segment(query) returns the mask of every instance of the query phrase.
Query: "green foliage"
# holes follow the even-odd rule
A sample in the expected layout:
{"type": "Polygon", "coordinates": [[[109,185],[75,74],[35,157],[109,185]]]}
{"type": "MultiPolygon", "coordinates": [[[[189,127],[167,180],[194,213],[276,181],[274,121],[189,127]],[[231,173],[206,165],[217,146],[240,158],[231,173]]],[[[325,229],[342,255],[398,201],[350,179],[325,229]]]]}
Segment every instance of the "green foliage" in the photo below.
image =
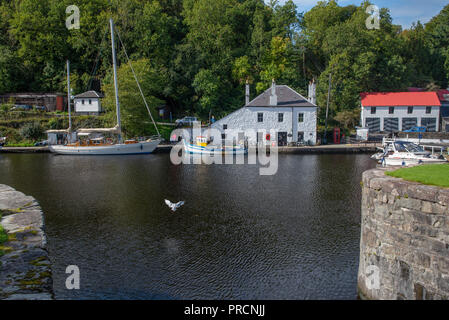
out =
{"type": "MultiPolygon", "coordinates": [[[[8,236],[6,232],[0,223],[0,257],[4,255],[5,252],[2,249],[2,244],[8,241],[8,236]]],[[[2,219],[2,214],[0,210],[0,222],[2,219]]]]}
{"type": "MultiPolygon", "coordinates": [[[[127,64],[123,64],[118,70],[120,106],[121,108],[121,118],[124,133],[129,137],[150,135],[153,125],[138,88],[137,84],[132,73],[131,67],[127,64]]],[[[132,65],[138,79],[144,95],[153,116],[157,116],[156,107],[164,104],[163,101],[155,96],[163,90],[167,82],[166,71],[160,68],[152,67],[148,59],[140,59],[136,61],[132,61],[132,65]]],[[[103,104],[109,114],[110,124],[114,123],[113,117],[116,113],[114,84],[113,83],[112,77],[108,77],[104,83],[103,89],[105,93],[103,104]]]]}
{"type": "Polygon", "coordinates": [[[354,129],[357,124],[358,124],[360,117],[360,109],[356,109],[352,110],[345,110],[338,113],[335,115],[334,120],[338,122],[346,129],[354,129]]]}
{"type": "MultiPolygon", "coordinates": [[[[72,86],[77,94],[92,88],[93,80],[99,80],[106,93],[105,105],[110,114],[99,122],[111,125],[115,123],[111,71],[110,36],[108,30],[108,19],[112,17],[131,58],[136,64],[144,92],[153,110],[158,105],[167,105],[175,116],[192,114],[206,118],[211,110],[217,118],[242,106],[244,102],[244,84],[248,79],[252,85],[251,91],[259,93],[270,85],[273,78],[280,84],[286,84],[305,95],[308,83],[313,77],[318,81],[317,97],[321,112],[319,121],[324,122],[323,108],[326,104],[329,73],[333,78],[331,95],[330,116],[346,123],[351,111],[359,108],[359,93],[365,91],[403,90],[408,86],[421,86],[429,90],[447,86],[449,78],[449,4],[425,26],[418,22],[407,31],[395,26],[387,9],[380,9],[381,25],[380,30],[368,30],[364,24],[368,15],[365,10],[370,3],[365,0],[361,5],[340,6],[336,0],[322,1],[306,13],[300,13],[294,1],[224,0],[79,0],[75,3],[82,13],[80,30],[68,30],[65,26],[66,6],[74,4],[71,0],[18,0],[14,1],[0,1],[0,93],[24,91],[66,91],[65,66],[66,58],[71,61],[72,86]]],[[[148,119],[120,44],[118,44],[119,75],[125,133],[131,135],[138,135],[152,131],[151,124],[143,121],[148,119]]],[[[13,120],[20,115],[27,118],[38,117],[19,113],[9,113],[3,110],[0,115],[5,120],[13,120]]],[[[66,128],[66,120],[51,120],[42,124],[51,128],[66,128]]]]}
{"type": "Polygon", "coordinates": [[[28,123],[20,129],[20,133],[22,137],[29,140],[36,141],[43,137],[44,135],[44,130],[40,123],[36,121],[37,122],[28,123]]]}

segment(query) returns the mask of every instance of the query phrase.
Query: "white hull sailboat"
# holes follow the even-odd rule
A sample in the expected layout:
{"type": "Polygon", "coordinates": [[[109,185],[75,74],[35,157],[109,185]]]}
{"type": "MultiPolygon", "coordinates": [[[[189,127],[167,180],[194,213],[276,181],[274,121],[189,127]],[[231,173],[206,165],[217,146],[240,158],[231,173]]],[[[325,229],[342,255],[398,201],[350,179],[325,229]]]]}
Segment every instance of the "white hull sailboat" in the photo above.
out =
{"type": "Polygon", "coordinates": [[[161,140],[148,140],[148,141],[118,144],[107,145],[97,146],[72,146],[68,145],[64,146],[60,145],[49,146],[50,151],[55,153],[65,155],[122,155],[145,154],[149,154],[154,152],[161,140]]]}
{"type": "MultiPolygon", "coordinates": [[[[120,113],[120,107],[118,93],[117,66],[114,33],[114,24],[112,19],[110,19],[111,39],[113,63],[115,94],[117,121],[117,125],[113,128],[84,129],[80,129],[76,132],[78,137],[84,136],[89,138],[83,141],[79,140],[74,143],[69,143],[65,145],[53,145],[49,146],[50,151],[57,154],[66,155],[121,155],[144,154],[152,153],[157,147],[162,140],[157,127],[136,77],[135,78],[141,94],[154,125],[159,136],[156,138],[143,141],[131,140],[123,141],[122,136],[120,113]],[[105,134],[116,134],[118,138],[115,144],[112,139],[107,139],[103,137],[91,137],[91,135],[105,134]]],[[[70,95],[69,97],[69,119],[70,117],[70,95]]],[[[71,132],[71,123],[67,133],[71,132]]],[[[69,78],[68,85],[70,86],[69,78]]]]}

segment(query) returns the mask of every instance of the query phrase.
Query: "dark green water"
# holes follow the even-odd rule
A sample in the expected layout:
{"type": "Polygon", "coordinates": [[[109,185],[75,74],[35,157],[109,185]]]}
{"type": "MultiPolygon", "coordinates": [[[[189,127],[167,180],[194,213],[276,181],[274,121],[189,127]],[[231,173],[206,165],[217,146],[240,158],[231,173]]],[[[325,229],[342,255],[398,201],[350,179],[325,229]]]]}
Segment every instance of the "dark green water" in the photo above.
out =
{"type": "Polygon", "coordinates": [[[279,155],[279,172],[274,176],[260,176],[257,165],[193,165],[173,166],[165,154],[140,156],[88,157],[55,156],[48,154],[24,155],[0,154],[0,181],[36,198],[45,212],[48,245],[53,266],[55,295],[60,299],[355,299],[359,256],[361,181],[362,172],[375,166],[368,155],[279,155]],[[76,291],[65,290],[65,267],[77,264],[81,273],[81,289],[76,291]],[[164,199],[187,201],[185,206],[174,214],[164,205],[164,199]]]}

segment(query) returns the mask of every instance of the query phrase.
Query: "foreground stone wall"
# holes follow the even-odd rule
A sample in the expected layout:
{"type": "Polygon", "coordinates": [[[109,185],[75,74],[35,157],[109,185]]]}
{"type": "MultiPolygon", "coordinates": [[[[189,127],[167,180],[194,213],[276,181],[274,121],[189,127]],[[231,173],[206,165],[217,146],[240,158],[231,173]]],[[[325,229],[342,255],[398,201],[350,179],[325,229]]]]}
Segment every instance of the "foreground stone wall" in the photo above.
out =
{"type": "Polygon", "coordinates": [[[374,169],[364,173],[363,178],[362,217],[362,227],[360,261],[358,279],[359,294],[362,298],[373,299],[403,299],[418,300],[449,299],[449,189],[427,186],[391,177],[385,175],[385,169],[374,169]]]}
{"type": "Polygon", "coordinates": [[[34,198],[25,195],[6,185],[0,185],[0,210],[3,217],[0,222],[3,227],[8,234],[8,241],[2,245],[2,249],[5,253],[0,259],[0,299],[17,300],[47,300],[53,298],[52,281],[52,275],[50,263],[46,246],[46,237],[44,231],[44,222],[43,213],[39,205],[34,198]]]}

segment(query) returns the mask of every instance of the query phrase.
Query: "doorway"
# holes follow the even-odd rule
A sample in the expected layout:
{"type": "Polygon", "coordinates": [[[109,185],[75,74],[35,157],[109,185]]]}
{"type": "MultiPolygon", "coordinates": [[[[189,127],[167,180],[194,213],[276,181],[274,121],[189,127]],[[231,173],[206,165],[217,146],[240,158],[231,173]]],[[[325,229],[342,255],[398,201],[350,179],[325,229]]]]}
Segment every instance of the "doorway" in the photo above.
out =
{"type": "Polygon", "coordinates": [[[279,132],[278,135],[278,146],[286,146],[287,144],[287,132],[279,132]]]}

